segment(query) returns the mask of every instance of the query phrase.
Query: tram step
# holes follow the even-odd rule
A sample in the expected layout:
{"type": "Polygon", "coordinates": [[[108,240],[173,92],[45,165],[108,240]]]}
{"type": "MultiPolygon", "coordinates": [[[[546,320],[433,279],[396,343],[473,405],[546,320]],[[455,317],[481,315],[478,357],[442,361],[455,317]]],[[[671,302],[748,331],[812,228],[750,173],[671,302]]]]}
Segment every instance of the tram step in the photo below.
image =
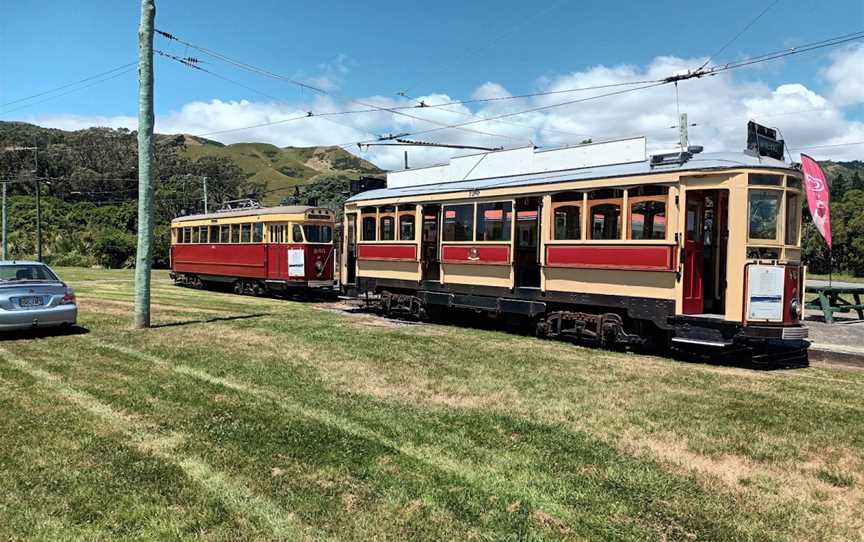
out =
{"type": "Polygon", "coordinates": [[[722,347],[726,347],[731,345],[734,343],[731,341],[715,341],[703,339],[698,339],[682,337],[672,337],[672,342],[678,343],[699,345],[703,346],[722,347]]]}

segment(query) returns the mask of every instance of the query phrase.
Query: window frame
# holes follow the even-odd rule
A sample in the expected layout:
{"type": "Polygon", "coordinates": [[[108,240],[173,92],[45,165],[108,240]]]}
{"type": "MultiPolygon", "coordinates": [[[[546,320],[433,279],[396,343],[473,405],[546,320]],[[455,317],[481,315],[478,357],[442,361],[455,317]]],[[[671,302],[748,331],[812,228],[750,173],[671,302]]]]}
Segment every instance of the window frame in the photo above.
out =
{"type": "Polygon", "coordinates": [[[403,211],[398,213],[397,214],[397,224],[396,228],[398,240],[405,242],[417,242],[416,213],[416,211],[403,211]],[[402,223],[403,219],[410,219],[412,236],[409,238],[403,238],[402,233],[402,223]]]}
{"type": "MultiPolygon", "coordinates": [[[[515,205],[513,200],[493,200],[489,201],[474,202],[473,238],[475,243],[509,244],[513,242],[514,234],[514,226],[516,219],[514,209],[515,205]],[[481,224],[480,213],[480,206],[493,206],[498,205],[502,206],[502,223],[509,222],[506,229],[501,227],[502,235],[506,230],[506,236],[502,239],[480,240],[480,228],[481,224]],[[507,216],[507,212],[504,206],[509,206],[509,219],[507,216]]],[[[481,219],[485,222],[485,218],[481,219]]]]}
{"type": "Polygon", "coordinates": [[[591,191],[610,190],[621,190],[621,197],[595,199],[591,199],[589,192],[586,192],[587,222],[585,234],[585,240],[590,241],[606,242],[615,241],[623,241],[627,240],[625,236],[624,219],[626,214],[627,198],[627,189],[615,187],[604,187],[597,188],[591,191]],[[597,239],[593,237],[594,212],[594,208],[603,205],[618,205],[618,221],[617,230],[618,236],[615,238],[603,238],[597,239]]]}
{"type": "MultiPolygon", "coordinates": [[[[801,244],[802,229],[802,204],[804,201],[804,195],[800,190],[787,188],[784,192],[783,203],[783,228],[782,237],[784,246],[789,247],[800,248],[801,244]],[[794,208],[797,232],[796,238],[790,243],[788,235],[789,217],[789,202],[790,196],[796,198],[796,204],[794,208]]],[[[748,235],[749,233],[749,222],[748,224],[748,235]]]]}
{"type": "Polygon", "coordinates": [[[252,234],[252,224],[247,222],[248,223],[241,223],[239,233],[240,233],[240,237],[239,244],[251,244],[252,234]]]}
{"type": "Polygon", "coordinates": [[[378,225],[377,214],[365,213],[360,215],[360,242],[373,242],[378,241],[378,225]],[[374,231],[374,238],[370,239],[366,236],[367,231],[366,224],[366,220],[372,220],[373,227],[370,231],[374,231]]]}
{"type": "Polygon", "coordinates": [[[302,225],[298,223],[291,223],[291,244],[305,244],[305,237],[303,231],[302,225]],[[300,235],[300,241],[297,240],[297,235],[298,231],[300,235]]]}
{"type": "Polygon", "coordinates": [[[778,187],[771,187],[760,185],[748,186],[747,193],[747,207],[746,222],[747,244],[755,246],[763,245],[772,247],[782,245],[785,234],[785,190],[782,185],[778,187]],[[777,207],[774,236],[773,238],[755,238],[751,236],[751,214],[752,210],[751,201],[751,195],[755,192],[779,195],[779,201],[777,207]]]}
{"type": "Polygon", "coordinates": [[[377,235],[379,241],[391,242],[396,240],[397,235],[396,226],[396,213],[387,213],[378,216],[377,226],[378,230],[377,235]],[[390,224],[390,236],[386,238],[384,234],[385,230],[384,226],[386,222],[390,224]]]}
{"type": "Polygon", "coordinates": [[[585,232],[584,223],[585,215],[584,211],[585,207],[584,203],[585,195],[583,192],[579,200],[553,202],[551,206],[550,219],[550,242],[568,243],[585,241],[585,232]],[[578,209],[579,215],[579,238],[574,238],[558,239],[556,235],[557,231],[556,214],[559,208],[565,207],[574,207],[578,209]]]}
{"type": "Polygon", "coordinates": [[[666,190],[665,195],[648,195],[634,196],[629,194],[629,188],[627,193],[626,240],[636,242],[661,242],[668,241],[670,236],[669,219],[669,186],[660,186],[666,190]],[[643,238],[639,239],[633,238],[632,219],[633,206],[638,203],[647,202],[654,201],[664,204],[664,216],[665,220],[664,237],[655,239],[654,238],[648,239],[643,238]]]}
{"type": "MultiPolygon", "coordinates": [[[[476,243],[476,227],[475,229],[477,208],[476,202],[466,202],[454,202],[441,205],[441,215],[440,238],[441,243],[455,244],[462,243],[466,244],[471,243],[476,243]],[[463,206],[471,207],[471,220],[470,225],[466,228],[470,233],[470,239],[466,240],[449,240],[445,238],[446,226],[446,213],[449,207],[461,207],[463,206]]],[[[480,243],[488,243],[481,240],[480,243]]]]}

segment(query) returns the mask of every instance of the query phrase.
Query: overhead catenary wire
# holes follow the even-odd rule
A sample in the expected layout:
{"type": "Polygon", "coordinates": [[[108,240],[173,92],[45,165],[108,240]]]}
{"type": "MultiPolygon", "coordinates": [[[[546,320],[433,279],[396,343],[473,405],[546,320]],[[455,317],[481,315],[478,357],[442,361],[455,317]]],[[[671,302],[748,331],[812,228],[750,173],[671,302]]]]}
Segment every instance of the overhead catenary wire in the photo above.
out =
{"type": "MultiPolygon", "coordinates": [[[[628,86],[625,90],[586,97],[499,115],[477,119],[468,122],[447,124],[407,114],[404,115],[439,126],[435,128],[402,133],[364,140],[360,143],[376,141],[388,141],[396,138],[436,132],[449,129],[460,129],[464,131],[465,127],[530,113],[639,90],[686,79],[708,77],[726,71],[788,56],[795,55],[821,48],[835,46],[864,38],[864,32],[861,31],[798,46],[771,52],[709,68],[675,75],[659,80],[646,80],[644,85],[631,86],[640,82],[628,81],[595,86],[533,93],[520,95],[495,97],[466,100],[455,100],[438,104],[428,104],[421,102],[414,105],[398,106],[381,106],[365,104],[356,100],[348,99],[354,103],[364,104],[365,109],[317,113],[311,111],[306,114],[253,125],[209,132],[199,135],[204,136],[237,131],[295,121],[316,116],[329,116],[365,113],[374,111],[395,113],[408,109],[519,99],[586,90],[591,88],[628,86]]],[[[159,31],[162,35],[208,54],[212,54],[233,64],[280,79],[284,79],[303,87],[315,90],[334,97],[338,96],[312,86],[227,57],[221,54],[184,41],[172,35],[159,31]]],[[[495,137],[505,137],[501,135],[481,131],[481,135],[495,137]]],[[[357,144],[353,142],[337,146],[347,147],[357,144]]]]}
{"type": "MultiPolygon", "coordinates": [[[[541,106],[504,114],[451,125],[447,128],[454,128],[486,122],[564,106],[591,100],[642,90],[689,79],[695,79],[712,76],[725,71],[798,54],[822,48],[835,46],[864,38],[864,31],[857,32],[804,45],[764,54],[739,61],[716,66],[706,69],[673,75],[654,83],[603,94],[541,106]]],[[[438,131],[446,128],[433,129],[401,134],[402,137],[420,135],[438,131]]],[[[371,141],[367,140],[359,143],[371,141]]]]}
{"type": "Polygon", "coordinates": [[[717,57],[748,30],[763,16],[781,0],[775,0],[768,5],[754,18],[719,49],[708,57],[704,63],[699,67],[697,71],[705,68],[713,58],[717,57]]]}
{"type": "MultiPolygon", "coordinates": [[[[395,108],[373,104],[353,98],[343,96],[297,80],[245,62],[237,60],[207,48],[193,44],[167,32],[157,29],[156,32],[167,39],[176,41],[194,49],[242,69],[278,80],[284,81],[315,92],[321,94],[341,99],[350,103],[355,103],[364,107],[371,108],[381,112],[385,112],[440,126],[445,124],[436,121],[404,112],[401,108],[395,108]]],[[[480,135],[519,140],[510,136],[470,129],[462,130],[480,135]]]]}

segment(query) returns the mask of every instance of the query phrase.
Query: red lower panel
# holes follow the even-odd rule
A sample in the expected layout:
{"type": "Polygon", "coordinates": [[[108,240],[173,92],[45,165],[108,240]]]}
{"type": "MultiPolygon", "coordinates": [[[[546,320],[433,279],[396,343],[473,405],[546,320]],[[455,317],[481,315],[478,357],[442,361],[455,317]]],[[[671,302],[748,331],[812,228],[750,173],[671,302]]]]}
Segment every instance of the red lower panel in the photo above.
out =
{"type": "Polygon", "coordinates": [[[442,245],[442,261],[445,263],[468,264],[510,265],[510,245],[442,245]]]}
{"type": "Polygon", "coordinates": [[[416,261],[416,245],[392,244],[359,244],[357,248],[359,260],[409,261],[416,261]]]}
{"type": "Polygon", "coordinates": [[[674,246],[665,245],[661,246],[591,245],[568,246],[550,245],[547,248],[546,266],[551,267],[562,267],[608,269],[617,269],[661,271],[674,271],[674,246]]]}
{"type": "Polygon", "coordinates": [[[179,272],[257,278],[267,278],[267,268],[265,254],[267,245],[261,244],[180,244],[172,246],[172,271],[179,272]]]}

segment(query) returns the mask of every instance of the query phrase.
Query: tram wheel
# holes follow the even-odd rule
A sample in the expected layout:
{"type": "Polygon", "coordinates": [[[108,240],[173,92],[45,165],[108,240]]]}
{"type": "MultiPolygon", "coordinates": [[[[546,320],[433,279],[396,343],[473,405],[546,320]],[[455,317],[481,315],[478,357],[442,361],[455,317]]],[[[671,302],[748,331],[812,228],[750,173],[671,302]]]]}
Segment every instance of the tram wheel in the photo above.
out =
{"type": "Polygon", "coordinates": [[[233,290],[235,294],[242,295],[243,293],[243,286],[242,282],[238,280],[234,282],[233,290]]]}

